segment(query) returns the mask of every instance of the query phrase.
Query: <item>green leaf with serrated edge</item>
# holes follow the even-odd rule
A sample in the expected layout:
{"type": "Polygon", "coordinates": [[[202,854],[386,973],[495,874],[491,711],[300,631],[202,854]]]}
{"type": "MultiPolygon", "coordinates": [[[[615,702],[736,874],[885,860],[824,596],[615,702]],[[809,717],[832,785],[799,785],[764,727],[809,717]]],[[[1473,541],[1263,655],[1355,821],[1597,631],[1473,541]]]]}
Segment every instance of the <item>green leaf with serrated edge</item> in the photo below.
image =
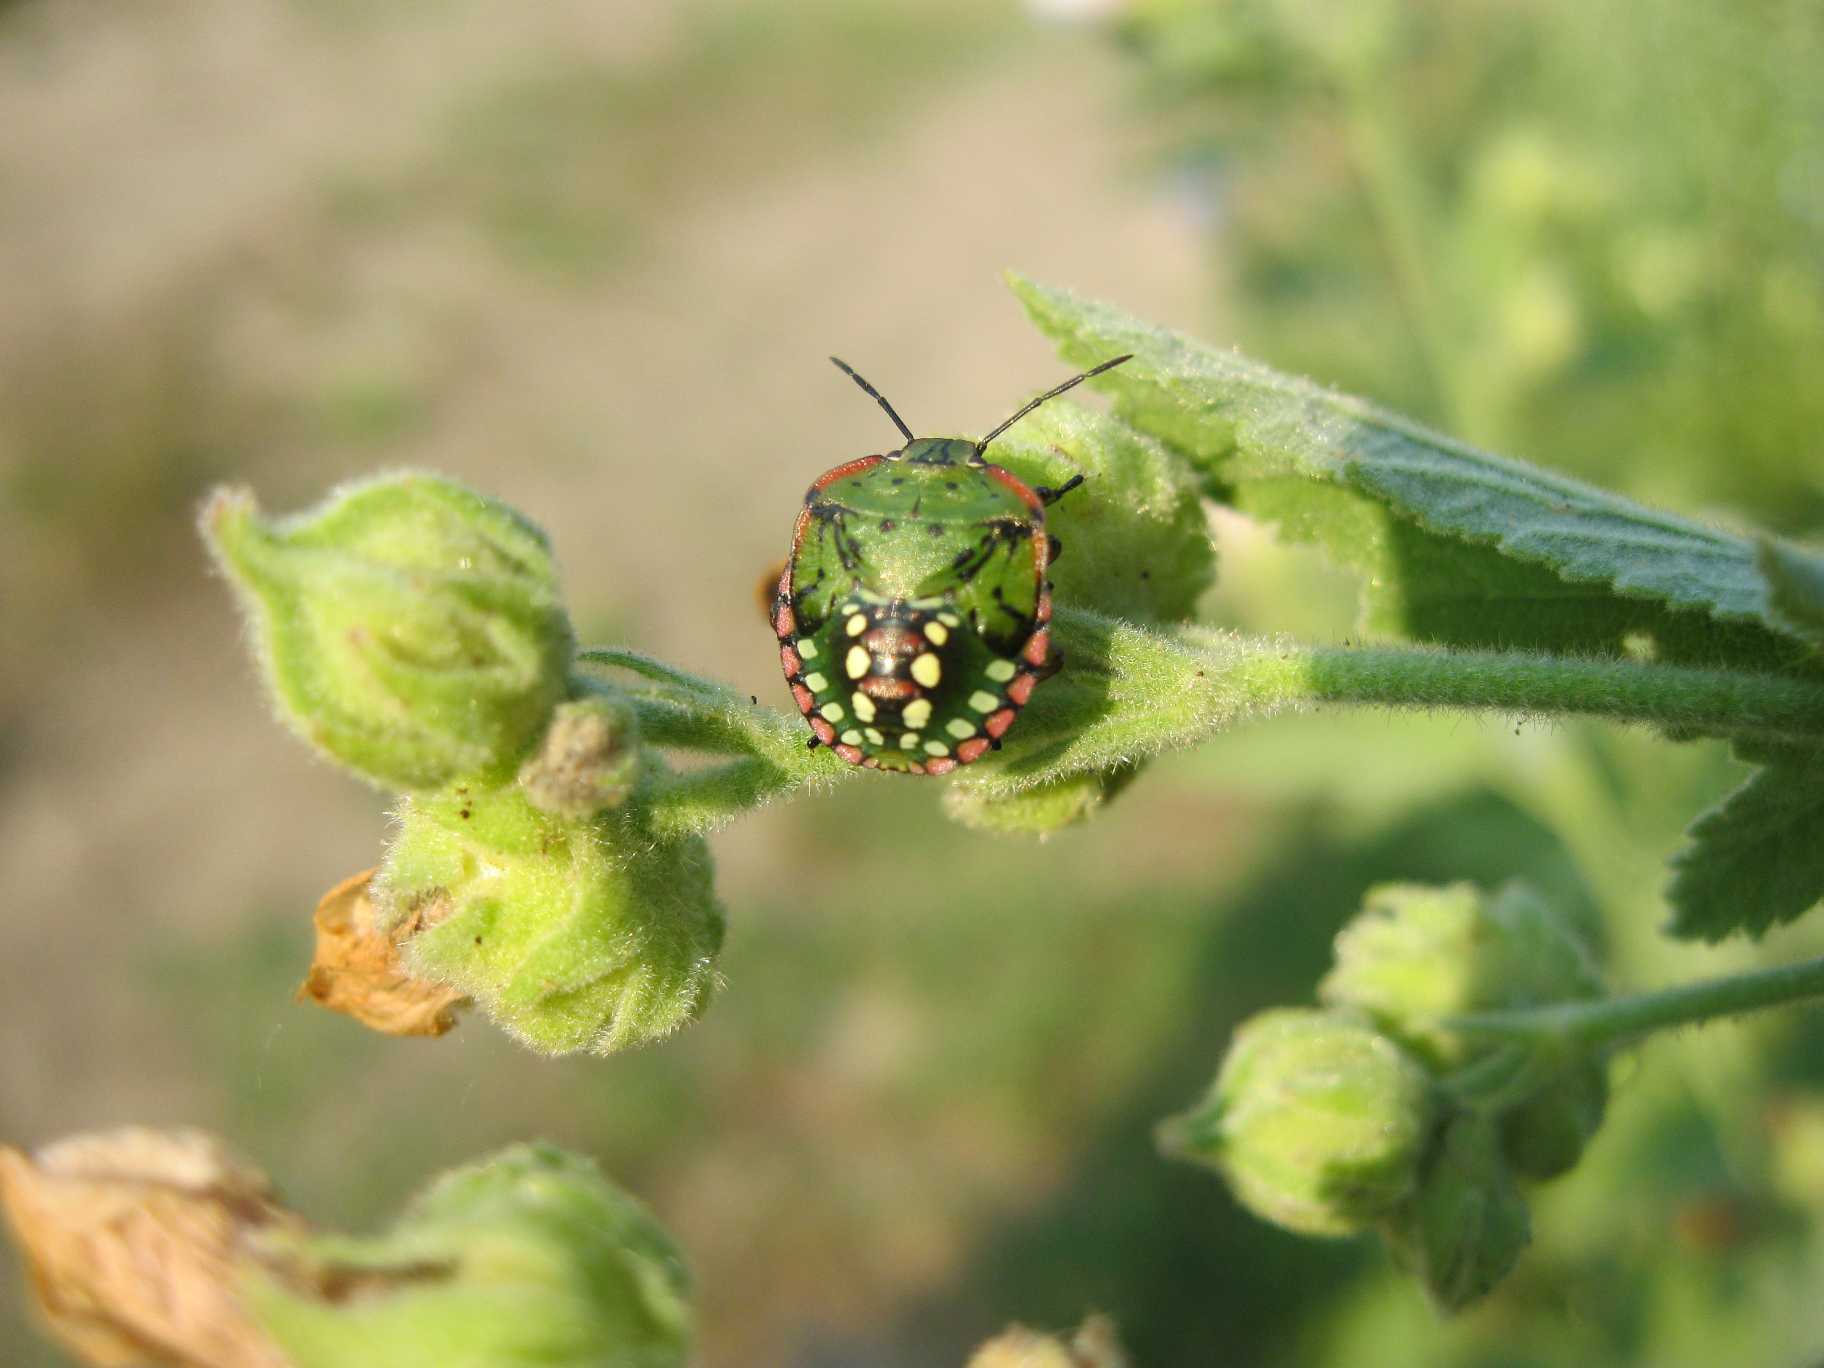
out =
{"type": "Polygon", "coordinates": [[[1824,897],[1824,752],[1791,750],[1756,771],[1720,804],[1699,817],[1689,830],[1690,842],[1672,859],[1673,877],[1666,895],[1675,912],[1669,930],[1678,937],[1715,942],[1739,930],[1757,938],[1771,928],[1797,918],[1824,897]]]}
{"type": "Polygon", "coordinates": [[[1291,535],[1318,541],[1365,572],[1374,589],[1369,607],[1373,623],[1441,642],[1617,652],[1629,634],[1649,634],[1662,658],[1734,660],[1792,668],[1801,658],[1771,608],[1748,541],[1563,477],[1482,452],[1366,404],[1133,319],[1119,311],[1014,276],[1011,287],[1069,360],[1086,365],[1129,351],[1135,359],[1099,378],[1127,420],[1178,450],[1216,491],[1233,486],[1240,507],[1288,523],[1291,535]]]}
{"type": "Polygon", "coordinates": [[[1764,539],[1757,547],[1757,564],[1768,585],[1772,613],[1785,629],[1816,647],[1824,647],[1824,557],[1787,543],[1764,539]]]}
{"type": "Polygon", "coordinates": [[[1598,586],[1569,582],[1545,567],[1510,559],[1494,548],[1434,533],[1348,488],[1290,477],[1247,481],[1234,489],[1233,503],[1242,513],[1275,524],[1288,539],[1314,542],[1362,573],[1362,626],[1366,631],[1458,646],[1610,654],[1631,641],[1649,641],[1657,658],[1692,663],[1728,662],[1776,669],[1793,661],[1794,647],[1752,623],[1722,622],[1696,611],[1673,609],[1652,600],[1617,595],[1598,586]]]}

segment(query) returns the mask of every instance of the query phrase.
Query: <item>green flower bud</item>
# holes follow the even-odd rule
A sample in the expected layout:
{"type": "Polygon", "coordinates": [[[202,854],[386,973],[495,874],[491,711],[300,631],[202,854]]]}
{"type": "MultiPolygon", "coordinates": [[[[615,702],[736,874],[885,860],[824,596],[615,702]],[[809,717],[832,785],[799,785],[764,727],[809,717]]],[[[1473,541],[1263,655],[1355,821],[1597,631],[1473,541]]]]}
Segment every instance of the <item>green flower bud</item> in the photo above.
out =
{"type": "Polygon", "coordinates": [[[1486,1295],[1513,1267],[1530,1240],[1530,1214],[1501,1159],[1494,1126],[1487,1118],[1465,1114],[1451,1120],[1415,1194],[1391,1213],[1380,1229],[1396,1262],[1420,1278],[1437,1307],[1454,1313],[1486,1295]]]}
{"type": "Polygon", "coordinates": [[[1515,1172],[1539,1181],[1557,1177],[1573,1168],[1600,1127],[1608,1099],[1608,1070],[1606,1058],[1580,1060],[1542,1085],[1537,1093],[1498,1119],[1504,1156],[1515,1172]]]}
{"type": "Polygon", "coordinates": [[[416,976],[450,985],[469,996],[509,1032],[542,1052],[561,1053],[585,1049],[604,1054],[660,1038],[697,1018],[712,992],[724,924],[707,847],[702,838],[660,835],[643,805],[634,804],[587,818],[540,811],[517,786],[491,790],[465,784],[409,799],[399,813],[400,828],[379,874],[377,897],[395,923],[416,911],[423,925],[403,946],[406,962],[416,976]]]}
{"type": "Polygon", "coordinates": [[[1442,1028],[1440,1017],[1597,996],[1603,991],[1586,947],[1549,904],[1523,884],[1510,884],[1491,899],[1470,883],[1445,886],[1385,885],[1369,890],[1362,911],[1337,935],[1335,967],[1319,986],[1318,998],[1329,1005],[1359,1010],[1437,1071],[1459,1067],[1487,1047],[1442,1028]]]}
{"type": "Polygon", "coordinates": [[[531,804],[545,812],[584,817],[623,803],[638,779],[639,761],[637,717],[626,703],[602,694],[558,705],[538,751],[522,767],[517,778],[531,804]]]}
{"type": "Polygon", "coordinates": [[[1036,411],[994,444],[990,457],[1031,485],[1059,488],[1076,475],[1085,482],[1047,511],[1046,530],[1057,537],[1063,552],[1048,570],[1058,600],[1120,619],[1146,623],[1189,622],[1215,577],[1215,559],[1206,512],[1188,465],[1160,444],[1119,420],[1064,403],[1053,403],[1036,411]]]}
{"type": "Polygon", "coordinates": [[[313,512],[277,522],[259,517],[249,491],[218,490],[203,512],[203,532],[248,613],[261,663],[284,721],[306,741],[379,785],[421,790],[514,765],[539,735],[566,689],[573,640],[544,535],[506,506],[438,477],[407,473],[346,487],[313,512]]]}
{"type": "Polygon", "coordinates": [[[1132,782],[1145,762],[1136,761],[1101,771],[1078,771],[1011,794],[976,787],[964,781],[954,782],[945,789],[943,804],[946,814],[966,827],[991,833],[1045,836],[1090,817],[1132,782]]]}
{"type": "Polygon", "coordinates": [[[250,1274],[243,1291],[256,1319],[298,1368],[680,1368],[688,1359],[692,1330],[689,1275],[674,1244],[643,1207],[604,1179],[593,1164],[549,1146],[523,1145],[434,1181],[388,1234],[370,1238],[323,1235],[282,1235],[269,1241],[268,1262],[287,1271],[250,1274]]]}
{"type": "Polygon", "coordinates": [[[1411,1191],[1432,1120],[1428,1077],[1390,1038],[1337,1013],[1289,1007],[1260,1013],[1238,1028],[1211,1092],[1198,1106],[1161,1124],[1160,1147],[1172,1156],[1213,1165],[1225,1175],[1240,1202],[1265,1220],[1304,1234],[1341,1237],[1364,1230],[1411,1191]]]}

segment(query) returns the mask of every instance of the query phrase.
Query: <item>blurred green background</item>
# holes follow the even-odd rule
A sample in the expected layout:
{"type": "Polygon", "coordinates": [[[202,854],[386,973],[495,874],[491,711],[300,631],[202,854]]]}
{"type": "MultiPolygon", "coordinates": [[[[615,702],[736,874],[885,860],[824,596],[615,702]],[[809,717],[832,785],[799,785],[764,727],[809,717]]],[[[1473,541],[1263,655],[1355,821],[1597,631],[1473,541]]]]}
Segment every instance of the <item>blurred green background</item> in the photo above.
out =
{"type": "MultiPolygon", "coordinates": [[[[180,0],[142,7],[21,0],[0,7],[0,806],[0,1139],[20,1145],[121,1122],[203,1124],[258,1158],[296,1206],[323,1222],[376,1228],[429,1173],[529,1135],[587,1152],[654,1207],[695,1261],[706,1364],[947,1365],[1010,1319],[1057,1327],[1108,1310],[1142,1364],[1809,1364],[1824,1356],[1824,1160],[1793,1121],[1824,1096],[1824,1025],[1802,1012],[1660,1040],[1622,1064],[1608,1124],[1577,1172],[1538,1194],[1535,1249],[1482,1309],[1443,1325],[1373,1245],[1299,1241],[1242,1215],[1213,1177],[1155,1159],[1149,1128],[1208,1081],[1233,1022],[1265,1004],[1308,999],[1336,928],[1377,880],[1530,877],[1586,918],[1622,988],[1824,949],[1805,923],[1756,947],[1678,948],[1659,937],[1661,866],[1683,824],[1740,772],[1721,750],[1578,726],[1348,712],[1289,717],[1158,765],[1097,823],[1041,844],[974,836],[943,821],[933,785],[882,778],[754,816],[715,842],[730,919],[725,991],[701,1024],[666,1046],[612,1060],[537,1060],[474,1019],[440,1042],[385,1041],[289,999],[308,957],[316,895],[378,855],[386,804],[307,756],[271,720],[189,523],[211,481],[249,481],[278,510],[374,467],[433,466],[503,497],[551,531],[585,639],[626,641],[781,704],[784,692],[753,594],[815,473],[888,441],[884,420],[822,358],[851,359],[921,432],[982,431],[1062,370],[997,281],[1005,265],[1375,398],[1476,440],[1711,518],[1815,530],[1824,506],[1824,15],[1815,3],[1084,3],[480,0],[180,0]]],[[[1353,632],[1350,579],[1220,512],[1214,622],[1333,640],[1353,632]]],[[[0,1363],[65,1363],[30,1331],[5,1254],[0,1363]]]]}

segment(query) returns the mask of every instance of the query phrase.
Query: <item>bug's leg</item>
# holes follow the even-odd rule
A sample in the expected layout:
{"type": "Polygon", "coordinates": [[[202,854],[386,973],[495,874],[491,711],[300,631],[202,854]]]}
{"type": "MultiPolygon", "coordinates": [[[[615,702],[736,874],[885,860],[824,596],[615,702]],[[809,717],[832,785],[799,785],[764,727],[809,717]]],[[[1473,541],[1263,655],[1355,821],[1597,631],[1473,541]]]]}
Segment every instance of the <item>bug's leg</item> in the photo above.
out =
{"type": "Polygon", "coordinates": [[[1048,535],[1048,563],[1055,563],[1062,553],[1063,545],[1060,539],[1054,535],[1048,535]]]}
{"type": "Polygon", "coordinates": [[[1066,483],[1055,489],[1045,486],[1038,486],[1033,491],[1045,506],[1051,506],[1067,494],[1084,483],[1085,475],[1078,473],[1070,478],[1066,483]]]}
{"type": "Polygon", "coordinates": [[[1061,672],[1064,667],[1064,658],[1061,652],[1054,650],[1049,653],[1045,664],[1036,668],[1034,672],[1037,682],[1044,682],[1061,672]]]}

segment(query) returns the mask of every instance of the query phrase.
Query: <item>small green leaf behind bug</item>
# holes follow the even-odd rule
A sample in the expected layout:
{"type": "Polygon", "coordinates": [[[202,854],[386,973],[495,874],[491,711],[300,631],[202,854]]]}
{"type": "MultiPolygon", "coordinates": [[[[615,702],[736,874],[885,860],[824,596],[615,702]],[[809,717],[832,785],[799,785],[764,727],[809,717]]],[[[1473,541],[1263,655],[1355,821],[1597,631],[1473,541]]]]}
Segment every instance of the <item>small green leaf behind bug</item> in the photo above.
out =
{"type": "Polygon", "coordinates": [[[982,439],[916,438],[884,397],[842,361],[830,358],[883,408],[907,440],[902,448],[841,463],[817,479],[806,494],[773,602],[772,619],[786,680],[813,733],[808,745],[828,745],[847,763],[901,773],[944,774],[997,748],[1039,682],[1062,666],[1050,650],[1050,586],[1045,575],[1059,548],[1045,529],[1045,509],[1083,481],[1079,474],[1056,489],[1032,487],[982,455],[989,443],[1042,403],[1131,358],[1120,355],[1035,398],[982,439]]]}

